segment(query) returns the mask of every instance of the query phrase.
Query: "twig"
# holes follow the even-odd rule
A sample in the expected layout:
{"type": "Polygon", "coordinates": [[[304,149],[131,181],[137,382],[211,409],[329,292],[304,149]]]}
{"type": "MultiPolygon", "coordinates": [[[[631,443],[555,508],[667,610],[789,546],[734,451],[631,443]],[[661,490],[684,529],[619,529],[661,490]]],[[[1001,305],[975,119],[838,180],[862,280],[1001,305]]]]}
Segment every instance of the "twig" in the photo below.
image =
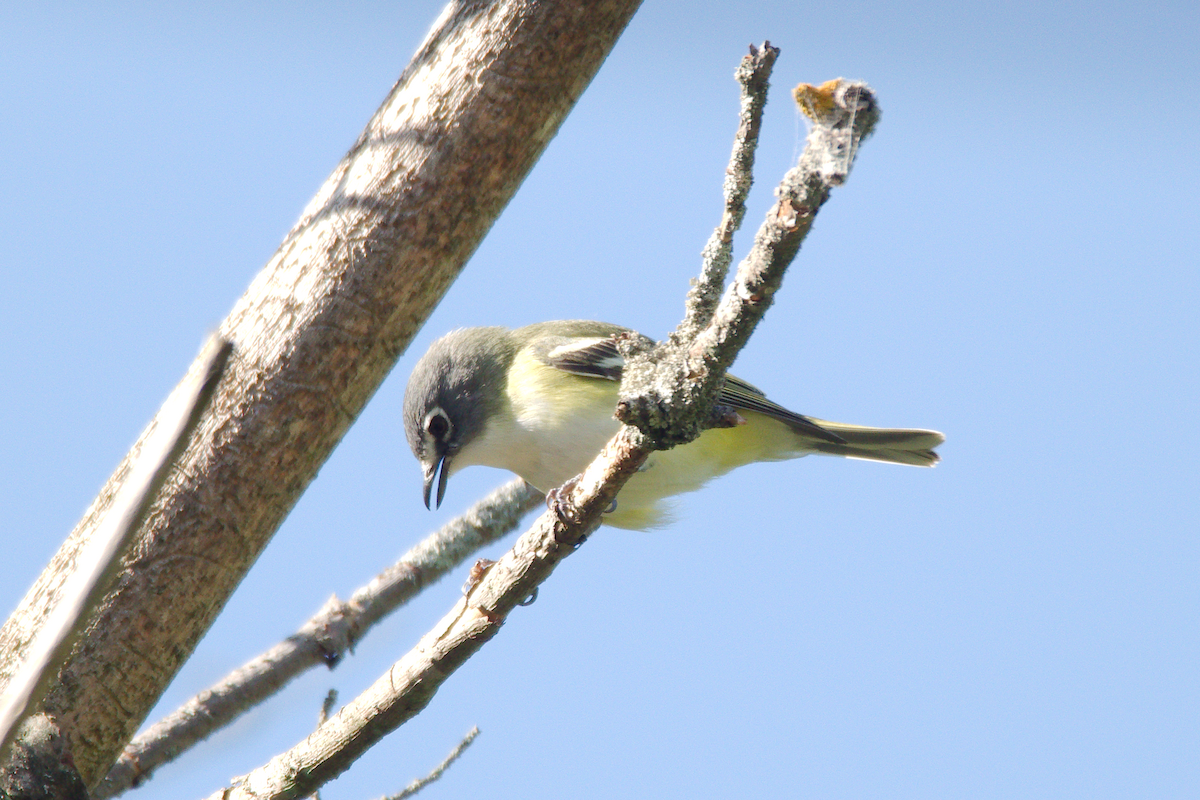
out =
{"type": "MultiPolygon", "coordinates": [[[[331,688],[324,699],[319,713],[317,726],[318,728],[327,721],[337,701],[338,693],[336,689],[331,688]]],[[[320,800],[320,795],[319,790],[313,792],[311,796],[312,800],[320,800]]]]}
{"type": "Polygon", "coordinates": [[[327,721],[337,701],[338,695],[337,690],[331,688],[328,692],[322,703],[318,719],[318,727],[327,721]]]}
{"type": "Polygon", "coordinates": [[[518,478],[502,486],[408,551],[404,556],[357,591],[344,603],[334,596],[297,633],[237,669],[163,718],[129,743],[100,786],[93,793],[94,800],[114,797],[144,781],[153,772],[281,689],[298,675],[318,665],[334,666],[345,652],[364,636],[374,624],[446,574],[479,549],[505,536],[516,527],[522,517],[542,502],[542,495],[518,478]]]}
{"type": "Polygon", "coordinates": [[[701,383],[719,385],[719,380],[766,308],[821,203],[827,198],[830,183],[807,185],[814,173],[804,165],[825,155],[809,155],[807,148],[825,146],[827,140],[810,135],[800,166],[788,173],[776,194],[780,197],[760,230],[753,253],[740,265],[738,274],[713,317],[695,342],[664,343],[637,358],[658,365],[659,381],[650,368],[645,397],[636,396],[622,383],[622,404],[634,409],[660,401],[663,396],[680,399],[681,407],[660,406],[658,422],[649,435],[626,425],[580,476],[548,496],[549,509],[418,644],[364,692],[308,738],[245,777],[238,785],[215,793],[212,800],[265,800],[305,793],[338,775],[372,744],[423,709],[446,678],[497,633],[511,611],[526,598],[587,538],[624,483],[658,446],[687,434],[680,430],[708,417],[713,390],[690,395],[684,387],[697,383],[694,367],[702,368],[701,383]],[[672,389],[667,395],[656,395],[658,384],[672,389]],[[683,424],[674,418],[675,410],[684,412],[683,424]]]}
{"type": "MultiPolygon", "coordinates": [[[[690,341],[681,334],[695,324],[686,320],[669,340],[648,353],[631,353],[624,372],[617,417],[627,424],[640,428],[658,447],[689,442],[712,423],[707,412],[724,379],[725,372],[771,304],[784,275],[832,188],[841,184],[848,175],[859,143],[871,134],[880,114],[873,94],[865,83],[836,79],[816,90],[822,102],[813,110],[813,124],[799,163],[786,174],[775,191],[776,201],[757,232],[754,243],[709,321],[690,341]]],[[[689,316],[704,312],[699,303],[688,308],[689,316]]]]}
{"type": "Polygon", "coordinates": [[[464,738],[436,768],[423,778],[415,780],[398,794],[387,796],[382,800],[402,800],[411,797],[442,776],[447,769],[461,756],[479,734],[478,726],[472,728],[464,738]]]}
{"type": "Polygon", "coordinates": [[[753,168],[763,110],[767,100],[769,76],[780,51],[765,41],[761,49],[751,46],[749,54],[744,57],[735,75],[742,88],[740,102],[739,125],[735,138],[731,159],[726,171],[723,189],[725,208],[720,222],[703,249],[701,275],[688,294],[686,318],[675,335],[693,339],[699,329],[709,321],[720,297],[732,258],[733,235],[741,227],[746,211],[745,203],[753,181],[753,168]]]}
{"type": "Polygon", "coordinates": [[[233,348],[231,343],[215,335],[203,347],[194,370],[170,395],[159,415],[156,428],[144,444],[128,476],[94,535],[79,557],[79,563],[61,597],[0,698],[0,765],[6,761],[8,748],[23,718],[36,711],[69,651],[90,620],[90,616],[109,589],[119,569],[120,557],[145,519],[151,505],[178,458],[219,383],[233,348]]]}

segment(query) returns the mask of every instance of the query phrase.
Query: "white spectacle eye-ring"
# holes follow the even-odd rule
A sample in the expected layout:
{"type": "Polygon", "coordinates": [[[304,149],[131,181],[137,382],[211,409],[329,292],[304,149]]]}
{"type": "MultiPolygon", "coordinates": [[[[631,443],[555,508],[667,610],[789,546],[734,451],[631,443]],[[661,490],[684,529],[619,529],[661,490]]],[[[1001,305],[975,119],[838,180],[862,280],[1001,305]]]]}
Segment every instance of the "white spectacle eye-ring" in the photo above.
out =
{"type": "Polygon", "coordinates": [[[424,422],[424,428],[427,435],[435,441],[445,441],[449,436],[453,427],[446,413],[439,407],[435,407],[426,416],[424,422]]]}

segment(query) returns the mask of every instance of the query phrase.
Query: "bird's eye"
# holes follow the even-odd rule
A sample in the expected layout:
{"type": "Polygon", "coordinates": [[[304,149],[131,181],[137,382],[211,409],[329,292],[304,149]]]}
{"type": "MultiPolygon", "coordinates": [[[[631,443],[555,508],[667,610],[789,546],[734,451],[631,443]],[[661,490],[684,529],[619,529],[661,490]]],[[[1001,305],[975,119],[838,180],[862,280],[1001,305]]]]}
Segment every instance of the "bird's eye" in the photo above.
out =
{"type": "Polygon", "coordinates": [[[426,431],[434,440],[441,440],[447,435],[450,429],[450,422],[444,413],[439,409],[430,414],[426,420],[426,431]]]}

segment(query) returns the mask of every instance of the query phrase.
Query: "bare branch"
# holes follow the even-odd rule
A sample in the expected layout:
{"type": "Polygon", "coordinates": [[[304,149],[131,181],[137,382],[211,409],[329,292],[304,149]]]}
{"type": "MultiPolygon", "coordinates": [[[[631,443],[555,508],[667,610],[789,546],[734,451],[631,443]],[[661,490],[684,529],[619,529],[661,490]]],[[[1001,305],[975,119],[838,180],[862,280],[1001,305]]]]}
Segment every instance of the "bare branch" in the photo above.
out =
{"type": "Polygon", "coordinates": [[[152,503],[198,423],[216,389],[232,351],[232,343],[214,336],[205,344],[192,371],[166,400],[158,419],[128,477],[86,548],[79,553],[79,564],[62,591],[61,598],[26,653],[24,662],[8,682],[0,699],[0,765],[6,763],[9,745],[22,720],[36,711],[67,656],[117,574],[120,556],[145,518],[152,503]]]}
{"type": "Polygon", "coordinates": [[[337,690],[331,688],[328,692],[322,703],[318,719],[318,726],[325,723],[330,716],[337,702],[338,696],[337,690]]]}
{"type": "MultiPolygon", "coordinates": [[[[622,403],[634,408],[664,401],[654,395],[660,385],[671,387],[670,399],[680,401],[679,408],[662,403],[652,437],[627,424],[604,448],[582,475],[547,496],[549,507],[428,634],[372,686],[301,743],[241,779],[235,786],[213,794],[211,800],[268,800],[308,792],[337,775],[372,744],[422,710],[448,676],[498,632],[512,610],[533,594],[561,561],[575,550],[600,523],[601,516],[625,482],[664,441],[685,440],[686,429],[707,417],[715,392],[690,395],[683,389],[697,381],[692,369],[699,365],[707,382],[719,381],[769,303],[817,210],[827,197],[831,183],[807,185],[814,172],[805,165],[814,160],[825,163],[828,154],[808,154],[808,148],[826,147],[837,138],[810,135],[801,165],[786,176],[777,193],[780,198],[760,230],[754,251],[744,262],[708,326],[699,333],[705,344],[693,343],[682,336],[636,357],[657,365],[661,383],[655,381],[656,369],[645,367],[650,379],[638,388],[647,393],[640,397],[622,383],[622,403]],[[703,346],[711,350],[690,355],[703,346]],[[811,204],[797,210],[802,200],[811,204]]],[[[871,98],[864,86],[860,97],[871,98]]]]}
{"type": "MultiPolygon", "coordinates": [[[[551,3],[499,0],[450,4],[355,145],[311,201],[293,231],[219,328],[238,348],[230,373],[151,512],[116,584],[45,699],[89,788],[102,778],[318,470],[496,219],[599,67],[638,5],[638,0],[563,0],[551,3]]],[[[61,602],[61,587],[128,476],[133,459],[146,445],[141,438],[0,634],[0,681],[7,681],[52,609],[61,602]]]]}
{"type": "Polygon", "coordinates": [[[463,739],[439,765],[425,777],[414,781],[398,794],[387,796],[382,800],[402,800],[411,797],[441,777],[445,772],[465,751],[473,742],[480,732],[478,727],[473,727],[463,739]]]}
{"type": "Polygon", "coordinates": [[[303,672],[321,665],[331,667],[380,620],[447,574],[477,550],[502,538],[514,529],[522,517],[542,503],[543,495],[518,478],[498,488],[405,553],[400,559],[343,602],[334,597],[295,634],[234,671],[147,729],[126,746],[119,759],[92,796],[96,800],[114,797],[146,780],[155,769],[169,762],[278,691],[303,672]]]}
{"type": "MultiPolygon", "coordinates": [[[[317,726],[324,725],[329,718],[337,702],[338,696],[337,689],[331,688],[324,699],[319,713],[317,726]]],[[[321,800],[319,791],[311,794],[312,800],[321,800]]]]}

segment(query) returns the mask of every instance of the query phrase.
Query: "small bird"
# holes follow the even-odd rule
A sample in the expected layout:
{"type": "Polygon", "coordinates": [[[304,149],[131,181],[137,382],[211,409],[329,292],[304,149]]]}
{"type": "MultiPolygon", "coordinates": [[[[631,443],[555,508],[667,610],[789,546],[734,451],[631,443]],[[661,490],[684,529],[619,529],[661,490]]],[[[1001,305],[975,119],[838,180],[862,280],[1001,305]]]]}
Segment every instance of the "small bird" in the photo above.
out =
{"type": "MultiPolygon", "coordinates": [[[[456,330],[435,341],[415,367],[405,390],[404,419],[407,439],[424,472],[424,501],[428,508],[436,481],[436,506],[442,503],[448,476],[471,464],[508,469],[544,493],[581,473],[622,424],[613,417],[624,363],[614,337],[632,333],[628,328],[601,322],[575,320],[545,322],[515,329],[483,327],[456,330]]],[[[872,428],[826,421],[796,414],[768,400],[758,388],[728,375],[718,401],[734,409],[744,424],[707,430],[691,443],[653,454],[640,472],[630,478],[604,522],[619,528],[647,529],[668,521],[662,499],[700,488],[705,482],[744,464],[792,458],[818,453],[917,466],[932,466],[940,459],[933,449],[944,441],[944,435],[932,430],[872,428]]]]}

